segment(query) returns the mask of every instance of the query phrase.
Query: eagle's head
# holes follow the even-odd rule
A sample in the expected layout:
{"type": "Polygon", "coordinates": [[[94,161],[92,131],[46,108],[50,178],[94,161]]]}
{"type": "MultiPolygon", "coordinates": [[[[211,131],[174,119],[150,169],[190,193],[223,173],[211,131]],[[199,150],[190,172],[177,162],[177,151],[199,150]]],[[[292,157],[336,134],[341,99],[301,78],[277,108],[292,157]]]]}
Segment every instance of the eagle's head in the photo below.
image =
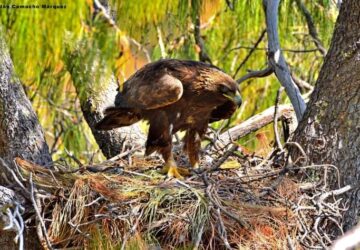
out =
{"type": "Polygon", "coordinates": [[[242,103],[242,99],[240,93],[239,87],[236,81],[231,77],[225,73],[219,70],[214,70],[211,75],[211,81],[210,79],[211,84],[209,84],[209,89],[212,93],[213,98],[220,102],[225,102],[229,100],[233,101],[239,107],[242,103]]]}
{"type": "Polygon", "coordinates": [[[231,81],[233,82],[224,82],[218,83],[217,90],[221,97],[224,98],[228,99],[232,101],[239,107],[240,107],[242,103],[242,99],[240,93],[238,85],[235,81],[231,81]]]}

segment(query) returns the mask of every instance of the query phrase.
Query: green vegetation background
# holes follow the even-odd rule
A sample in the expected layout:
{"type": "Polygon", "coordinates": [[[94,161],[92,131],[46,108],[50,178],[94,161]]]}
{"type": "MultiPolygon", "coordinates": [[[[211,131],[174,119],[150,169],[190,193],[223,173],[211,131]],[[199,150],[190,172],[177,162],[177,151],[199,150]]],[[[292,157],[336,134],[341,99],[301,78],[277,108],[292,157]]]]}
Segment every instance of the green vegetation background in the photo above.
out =
{"type": "MultiPolygon", "coordinates": [[[[89,67],[94,67],[94,60],[98,60],[99,73],[104,68],[108,75],[115,73],[120,84],[147,60],[142,51],[147,50],[152,61],[158,60],[162,57],[198,60],[198,50],[194,38],[194,22],[196,15],[200,13],[201,21],[201,34],[205,42],[206,50],[213,63],[237,79],[246,74],[248,69],[256,70],[266,68],[266,49],[267,41],[265,37],[251,57],[235,76],[236,69],[249,53],[249,49],[237,47],[252,47],[266,26],[261,1],[239,0],[229,0],[235,5],[232,11],[224,0],[154,0],[150,1],[130,0],[109,1],[118,29],[114,28],[101,16],[93,17],[92,0],[52,0],[50,4],[66,4],[66,9],[0,9],[0,17],[1,35],[5,35],[17,75],[21,80],[45,131],[47,140],[55,160],[65,156],[65,148],[81,159],[87,160],[94,154],[99,161],[103,157],[99,151],[91,132],[82,116],[78,95],[74,87],[73,79],[85,79],[80,83],[86,88],[89,67]],[[73,57],[77,53],[81,53],[82,57],[73,57]],[[134,46],[136,40],[142,47],[134,46]],[[77,70],[72,70],[73,65],[78,65],[77,70]],[[162,52],[162,42],[165,48],[162,52]]],[[[296,4],[295,0],[282,0],[279,13],[279,30],[281,45],[284,49],[306,50],[316,48],[308,32],[305,19],[296,4]]],[[[227,126],[233,126],[274,104],[275,96],[280,86],[275,76],[261,79],[255,79],[242,83],[241,87],[244,103],[227,126]]],[[[333,28],[338,11],[333,1],[327,0],[303,1],[311,13],[323,44],[328,48],[333,28]]],[[[319,52],[303,53],[285,52],[285,56],[291,68],[296,75],[314,85],[324,58],[319,52]]],[[[250,150],[264,151],[273,138],[271,126],[257,132],[258,136],[251,135],[241,140],[241,144],[250,150]]],[[[3,1],[3,4],[39,4],[43,2],[32,0],[30,1],[3,1]]],[[[281,102],[288,102],[284,94],[281,102]]],[[[99,81],[100,85],[107,84],[99,81]]]]}

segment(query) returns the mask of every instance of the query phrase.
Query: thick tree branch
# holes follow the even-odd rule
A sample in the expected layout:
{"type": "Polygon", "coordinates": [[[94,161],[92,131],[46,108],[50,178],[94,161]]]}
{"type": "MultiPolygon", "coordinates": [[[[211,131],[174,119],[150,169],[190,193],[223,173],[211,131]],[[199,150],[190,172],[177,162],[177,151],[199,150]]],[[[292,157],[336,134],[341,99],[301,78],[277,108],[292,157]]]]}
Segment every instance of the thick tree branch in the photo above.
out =
{"type": "Polygon", "coordinates": [[[359,247],[360,245],[360,236],[359,238],[360,232],[360,225],[357,226],[350,230],[344,235],[335,241],[331,248],[331,250],[354,249],[358,249],[355,247],[359,247]]]}
{"type": "MultiPolygon", "coordinates": [[[[233,141],[235,141],[244,136],[251,133],[256,131],[261,128],[273,122],[275,107],[270,107],[264,111],[252,117],[238,125],[221,134],[219,137],[220,144],[227,145],[233,141]]],[[[293,108],[289,105],[279,105],[277,111],[277,119],[281,120],[284,119],[292,119],[293,115],[293,108]]]]}
{"type": "Polygon", "coordinates": [[[89,63],[89,66],[84,69],[79,65],[75,63],[84,56],[78,52],[73,55],[74,59],[67,62],[69,70],[73,78],[73,82],[79,98],[81,107],[84,117],[92,132],[99,146],[106,158],[110,158],[115,156],[127,149],[143,145],[145,141],[145,138],[138,125],[138,124],[107,131],[100,131],[95,129],[95,125],[103,118],[103,110],[108,107],[114,105],[118,87],[115,76],[112,73],[109,77],[106,69],[99,65],[99,59],[94,58],[94,61],[89,63]],[[103,83],[101,87],[99,87],[94,91],[97,81],[103,83]],[[100,72],[100,77],[95,76],[100,72]]]}
{"type": "Polygon", "coordinates": [[[283,86],[293,106],[298,120],[301,120],[302,117],[306,108],[306,104],[292,78],[286,62],[283,56],[281,51],[278,33],[277,22],[278,24],[278,12],[279,0],[263,0],[263,5],[266,17],[267,30],[268,38],[268,46],[269,50],[268,54],[269,64],[274,70],[276,75],[280,82],[283,86]]]}

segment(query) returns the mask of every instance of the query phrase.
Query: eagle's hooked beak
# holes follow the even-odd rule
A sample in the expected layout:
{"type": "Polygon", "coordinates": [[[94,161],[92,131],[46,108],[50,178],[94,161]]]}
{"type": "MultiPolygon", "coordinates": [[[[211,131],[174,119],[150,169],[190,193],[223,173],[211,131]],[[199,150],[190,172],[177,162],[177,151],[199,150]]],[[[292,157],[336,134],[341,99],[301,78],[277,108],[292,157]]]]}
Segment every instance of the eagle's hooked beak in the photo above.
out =
{"type": "Polygon", "coordinates": [[[238,105],[236,106],[240,107],[242,103],[242,97],[241,99],[239,84],[237,87],[236,95],[235,93],[234,102],[238,105]]]}
{"type": "Polygon", "coordinates": [[[226,94],[223,96],[225,96],[231,100],[239,107],[240,107],[242,103],[242,100],[239,89],[238,87],[237,90],[235,94],[231,94],[231,95],[226,94]]]}
{"type": "Polygon", "coordinates": [[[242,99],[239,93],[237,92],[234,97],[233,99],[235,103],[236,103],[238,107],[240,107],[242,103],[242,99]]]}

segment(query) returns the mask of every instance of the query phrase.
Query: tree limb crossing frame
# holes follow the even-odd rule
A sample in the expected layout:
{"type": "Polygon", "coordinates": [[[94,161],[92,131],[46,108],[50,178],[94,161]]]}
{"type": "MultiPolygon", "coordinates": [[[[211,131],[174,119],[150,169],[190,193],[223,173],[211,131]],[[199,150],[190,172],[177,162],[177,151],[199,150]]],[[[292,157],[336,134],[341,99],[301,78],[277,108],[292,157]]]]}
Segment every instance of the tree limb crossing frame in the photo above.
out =
{"type": "Polygon", "coordinates": [[[277,77],[281,84],[284,88],[294,108],[296,115],[298,121],[301,120],[306,108],[305,102],[301,95],[299,90],[294,82],[292,78],[286,62],[281,50],[278,34],[278,30],[277,26],[278,20],[278,9],[280,0],[263,0],[263,6],[266,17],[266,21],[268,38],[268,46],[269,50],[268,55],[268,62],[270,67],[272,67],[277,77]]]}

